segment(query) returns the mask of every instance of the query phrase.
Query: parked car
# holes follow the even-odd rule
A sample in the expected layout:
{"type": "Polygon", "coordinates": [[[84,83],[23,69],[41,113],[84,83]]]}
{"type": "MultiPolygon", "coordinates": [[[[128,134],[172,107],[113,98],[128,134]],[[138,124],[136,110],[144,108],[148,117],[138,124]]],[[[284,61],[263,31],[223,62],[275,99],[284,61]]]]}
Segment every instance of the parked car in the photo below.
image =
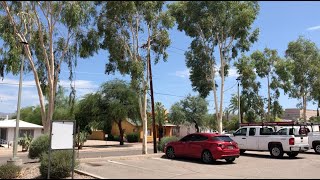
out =
{"type": "Polygon", "coordinates": [[[291,158],[298,156],[297,155],[301,152],[307,151],[309,149],[308,140],[308,135],[277,135],[274,131],[272,127],[268,126],[245,126],[240,128],[234,133],[230,137],[239,144],[240,152],[243,153],[247,150],[260,151],[270,151],[271,157],[278,158],[282,158],[285,152],[291,158]]]}
{"type": "Polygon", "coordinates": [[[164,151],[167,157],[171,159],[178,157],[188,157],[197,158],[201,159],[204,163],[210,163],[218,159],[225,159],[229,163],[233,162],[237,158],[240,156],[240,152],[238,146],[239,145],[228,136],[215,133],[194,133],[188,135],[184,137],[180,140],[175,142],[171,142],[165,145],[164,151]]]}

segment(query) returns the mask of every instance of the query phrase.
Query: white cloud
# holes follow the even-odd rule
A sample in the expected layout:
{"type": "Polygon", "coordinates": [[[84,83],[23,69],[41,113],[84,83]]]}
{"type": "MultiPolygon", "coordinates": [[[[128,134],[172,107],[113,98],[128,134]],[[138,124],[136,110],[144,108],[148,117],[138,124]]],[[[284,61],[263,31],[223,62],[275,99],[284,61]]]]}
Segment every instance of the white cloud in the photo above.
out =
{"type": "Polygon", "coordinates": [[[189,77],[190,73],[189,69],[185,69],[187,70],[179,71],[177,71],[176,70],[175,75],[182,78],[186,78],[189,77]]]}
{"type": "MultiPolygon", "coordinates": [[[[0,112],[15,112],[17,107],[18,95],[19,80],[17,79],[5,79],[2,81],[0,81],[0,112]]],[[[23,81],[22,97],[21,102],[21,107],[30,106],[34,106],[39,104],[39,99],[37,91],[34,80],[29,80],[27,81],[23,81]]],[[[80,97],[88,93],[91,93],[96,91],[98,87],[94,82],[85,80],[76,80],[75,82],[76,94],[77,97],[80,97]]],[[[70,88],[70,81],[68,80],[60,80],[59,84],[66,88],[69,92],[70,88]]]]}
{"type": "Polygon", "coordinates": [[[308,31],[319,30],[320,28],[320,26],[315,26],[307,28],[308,31]]]}

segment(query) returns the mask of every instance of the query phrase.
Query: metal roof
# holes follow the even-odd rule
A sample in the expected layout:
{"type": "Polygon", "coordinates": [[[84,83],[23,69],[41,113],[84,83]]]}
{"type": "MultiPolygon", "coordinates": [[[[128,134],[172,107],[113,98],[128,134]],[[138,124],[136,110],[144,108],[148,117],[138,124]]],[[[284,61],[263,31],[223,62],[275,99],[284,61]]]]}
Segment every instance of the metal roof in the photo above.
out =
{"type": "MultiPolygon", "coordinates": [[[[13,120],[0,120],[0,128],[15,128],[16,126],[16,119],[11,119],[13,120]]],[[[36,124],[35,124],[27,122],[20,120],[19,123],[19,128],[42,128],[44,127],[36,124]]]]}

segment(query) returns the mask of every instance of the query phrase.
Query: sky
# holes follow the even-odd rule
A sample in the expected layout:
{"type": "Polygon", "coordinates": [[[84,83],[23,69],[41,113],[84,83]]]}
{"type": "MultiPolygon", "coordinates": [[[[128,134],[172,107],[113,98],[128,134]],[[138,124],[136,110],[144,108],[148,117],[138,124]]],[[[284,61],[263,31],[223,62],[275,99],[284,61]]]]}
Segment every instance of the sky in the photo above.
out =
{"type": "MultiPolygon", "coordinates": [[[[274,2],[260,2],[260,11],[258,16],[252,27],[260,29],[258,41],[251,46],[251,50],[245,54],[248,55],[256,50],[262,50],[266,47],[273,49],[277,49],[282,58],[289,42],[297,40],[301,35],[312,40],[320,48],[320,2],[274,2]]],[[[189,47],[191,40],[185,33],[177,30],[176,26],[169,31],[172,43],[168,51],[169,57],[167,62],[160,62],[152,66],[154,93],[154,98],[155,102],[161,102],[168,110],[176,102],[182,99],[189,94],[196,95],[199,93],[193,91],[189,77],[189,71],[186,66],[184,53],[189,47]]],[[[129,80],[128,76],[122,76],[117,73],[114,75],[108,75],[104,74],[104,70],[105,64],[108,60],[108,52],[100,50],[98,54],[90,58],[84,59],[79,59],[75,75],[75,85],[77,92],[76,96],[79,98],[88,93],[95,92],[102,83],[116,78],[120,79],[129,80]]],[[[14,76],[8,73],[3,80],[0,80],[0,112],[13,113],[17,110],[19,76],[14,76]]],[[[39,105],[38,97],[32,73],[23,74],[23,84],[21,106],[22,107],[39,105]]],[[[230,101],[231,95],[237,93],[237,83],[236,79],[238,75],[234,67],[232,67],[228,76],[225,81],[225,91],[223,103],[224,107],[228,106],[230,101]]],[[[299,100],[290,98],[282,92],[280,98],[280,103],[284,108],[295,108],[299,100]]],[[[65,65],[61,71],[60,84],[69,89],[68,71],[65,65]]],[[[266,79],[257,79],[261,82],[262,87],[259,93],[262,97],[267,97],[266,79]]],[[[214,109],[212,92],[206,99],[209,103],[209,113],[213,113],[214,109]]],[[[309,101],[307,109],[316,109],[316,105],[309,101]]],[[[220,85],[220,79],[216,80],[220,85]]]]}

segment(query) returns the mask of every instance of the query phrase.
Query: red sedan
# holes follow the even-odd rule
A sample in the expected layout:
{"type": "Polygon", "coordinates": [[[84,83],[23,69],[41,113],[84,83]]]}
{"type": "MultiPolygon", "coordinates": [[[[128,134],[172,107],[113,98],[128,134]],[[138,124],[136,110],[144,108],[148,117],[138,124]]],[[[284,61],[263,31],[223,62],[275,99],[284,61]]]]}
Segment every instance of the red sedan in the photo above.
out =
{"type": "Polygon", "coordinates": [[[165,146],[164,151],[167,157],[171,159],[177,157],[185,157],[200,158],[205,163],[210,163],[218,159],[225,159],[229,163],[233,162],[237,158],[240,156],[240,151],[236,142],[232,140],[229,136],[223,135],[216,133],[195,133],[187,135],[180,140],[176,142],[170,142],[165,146]]]}

